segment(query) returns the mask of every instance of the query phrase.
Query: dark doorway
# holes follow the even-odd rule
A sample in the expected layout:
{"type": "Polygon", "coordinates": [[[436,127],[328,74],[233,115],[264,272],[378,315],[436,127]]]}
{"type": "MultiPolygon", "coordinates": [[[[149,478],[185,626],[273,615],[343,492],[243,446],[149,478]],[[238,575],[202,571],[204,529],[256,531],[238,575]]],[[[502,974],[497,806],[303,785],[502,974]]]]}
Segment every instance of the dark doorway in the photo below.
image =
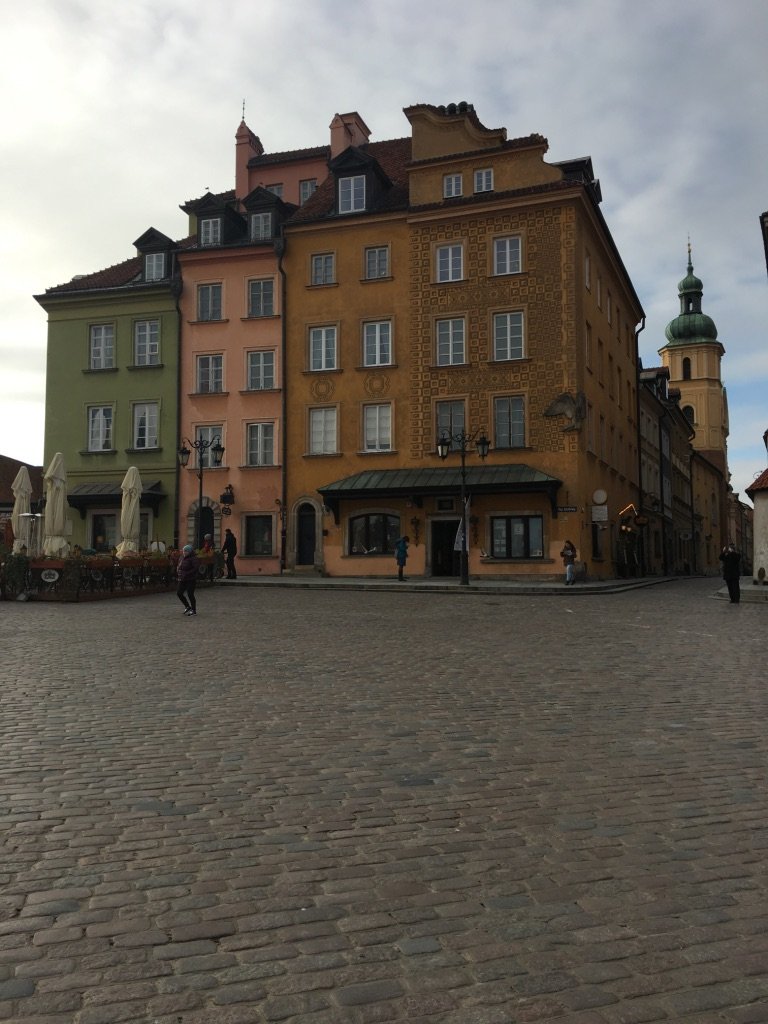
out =
{"type": "Polygon", "coordinates": [[[297,515],[297,565],[313,565],[315,560],[316,538],[316,516],[314,507],[309,504],[304,504],[299,507],[297,515]]]}
{"type": "Polygon", "coordinates": [[[203,506],[198,512],[199,520],[196,541],[197,548],[202,548],[205,535],[210,533],[213,540],[214,522],[214,514],[213,509],[209,506],[203,506]]]}
{"type": "Polygon", "coordinates": [[[458,576],[460,572],[460,552],[454,551],[454,545],[460,521],[456,520],[433,520],[431,524],[431,562],[432,576],[458,576]]]}

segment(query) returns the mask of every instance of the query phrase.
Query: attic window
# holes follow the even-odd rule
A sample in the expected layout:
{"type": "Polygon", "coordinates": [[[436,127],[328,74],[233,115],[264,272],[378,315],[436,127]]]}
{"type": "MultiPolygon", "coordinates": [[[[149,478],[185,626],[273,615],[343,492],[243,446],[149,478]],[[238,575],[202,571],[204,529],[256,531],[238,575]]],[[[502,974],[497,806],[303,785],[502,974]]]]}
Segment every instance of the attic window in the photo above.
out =
{"type": "Polygon", "coordinates": [[[270,239],[273,233],[272,224],[272,212],[256,213],[251,214],[250,223],[250,235],[251,241],[256,241],[270,239]]]}
{"type": "Polygon", "coordinates": [[[144,276],[146,281],[156,281],[161,280],[166,276],[165,265],[165,253],[161,252],[159,253],[153,253],[145,255],[144,260],[144,276]]]}
{"type": "Polygon", "coordinates": [[[201,245],[208,246],[219,245],[221,242],[221,222],[220,218],[207,218],[200,221],[200,231],[199,240],[201,245]]]}
{"type": "Polygon", "coordinates": [[[339,213],[359,212],[365,210],[365,177],[361,175],[340,178],[338,183],[339,193],[339,213]]]}

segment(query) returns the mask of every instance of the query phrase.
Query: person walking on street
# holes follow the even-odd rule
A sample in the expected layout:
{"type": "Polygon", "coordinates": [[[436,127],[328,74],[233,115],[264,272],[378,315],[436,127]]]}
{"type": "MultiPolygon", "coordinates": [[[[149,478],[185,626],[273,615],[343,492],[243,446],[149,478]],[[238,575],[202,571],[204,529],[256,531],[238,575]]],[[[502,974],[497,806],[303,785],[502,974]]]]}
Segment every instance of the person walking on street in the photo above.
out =
{"type": "Polygon", "coordinates": [[[728,589],[729,597],[731,603],[740,603],[740,555],[731,542],[723,550],[719,557],[722,564],[722,576],[726,583],[728,589]]]}
{"type": "Polygon", "coordinates": [[[395,547],[395,557],[398,568],[398,580],[401,581],[405,580],[404,573],[404,569],[407,561],[408,553],[409,536],[405,535],[397,540],[395,547]]]}
{"type": "Polygon", "coordinates": [[[181,556],[177,565],[177,578],[178,582],[177,595],[185,607],[184,615],[196,616],[196,608],[195,589],[199,568],[199,562],[190,543],[183,547],[181,556]]]}
{"type": "Polygon", "coordinates": [[[235,559],[237,552],[237,546],[236,539],[230,528],[225,529],[225,539],[222,545],[227,573],[227,579],[237,579],[237,574],[235,564],[235,559]]]}
{"type": "Polygon", "coordinates": [[[566,540],[560,554],[562,558],[566,573],[565,586],[575,584],[575,574],[576,548],[570,540],[566,540]]]}

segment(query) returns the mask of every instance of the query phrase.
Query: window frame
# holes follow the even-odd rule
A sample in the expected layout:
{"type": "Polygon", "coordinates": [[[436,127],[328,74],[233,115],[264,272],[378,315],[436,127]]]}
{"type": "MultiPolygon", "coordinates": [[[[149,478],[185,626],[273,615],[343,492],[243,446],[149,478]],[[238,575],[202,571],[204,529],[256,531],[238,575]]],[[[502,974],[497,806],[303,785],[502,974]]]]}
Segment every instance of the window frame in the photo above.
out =
{"type": "Polygon", "coordinates": [[[487,168],[475,169],[473,173],[474,193],[476,194],[494,191],[494,179],[493,168],[487,168]]]}
{"type": "Polygon", "coordinates": [[[219,215],[214,217],[205,217],[200,219],[198,239],[200,247],[213,247],[221,245],[222,233],[222,219],[219,215]]]}
{"type": "Polygon", "coordinates": [[[395,544],[401,533],[400,517],[392,512],[380,511],[367,511],[349,517],[346,550],[347,555],[357,557],[364,557],[394,554],[395,544]],[[355,550],[359,546],[355,539],[355,534],[360,532],[357,524],[361,524],[365,542],[358,543],[362,550],[355,550]],[[372,541],[376,539],[378,534],[379,538],[377,545],[370,546],[372,541]],[[375,520],[382,520],[379,525],[375,520]]]}
{"type": "Polygon", "coordinates": [[[132,432],[132,450],[136,451],[155,450],[159,449],[159,403],[156,401],[132,402],[132,414],[131,418],[132,432]],[[143,414],[146,419],[145,430],[145,443],[140,443],[140,418],[143,414]],[[154,439],[154,445],[148,442],[154,439]]]}
{"type": "Polygon", "coordinates": [[[248,280],[248,318],[257,318],[271,317],[276,315],[275,306],[275,295],[274,278],[270,277],[254,278],[248,280]],[[258,303],[254,303],[254,295],[255,285],[260,289],[261,293],[258,303]],[[268,290],[268,302],[265,298],[265,294],[268,290]]]}
{"type": "Polygon", "coordinates": [[[144,279],[146,282],[163,280],[167,276],[166,271],[166,258],[167,254],[164,252],[157,252],[155,253],[146,253],[144,256],[144,279]],[[160,271],[158,274],[158,266],[160,271]]]}
{"type": "Polygon", "coordinates": [[[88,364],[90,370],[107,370],[115,368],[115,327],[114,323],[89,324],[89,335],[88,364]],[[101,354],[96,355],[97,351],[101,354]]]}
{"type": "Polygon", "coordinates": [[[435,281],[439,284],[451,283],[464,280],[464,246],[462,242],[439,244],[435,249],[435,281]]]}
{"type": "Polygon", "coordinates": [[[436,440],[443,436],[448,436],[450,440],[450,451],[459,451],[459,446],[453,439],[455,435],[459,435],[464,431],[466,422],[466,399],[460,399],[440,399],[435,402],[435,421],[436,427],[435,436],[436,440]]]}
{"type": "Polygon", "coordinates": [[[151,318],[144,320],[138,320],[134,322],[134,347],[133,358],[134,366],[160,366],[160,318],[151,318]],[[147,337],[143,341],[140,337],[143,328],[147,331],[147,337]],[[143,355],[141,351],[142,346],[145,350],[143,355]]]}
{"type": "Polygon", "coordinates": [[[518,234],[494,237],[493,242],[493,276],[507,276],[522,273],[522,257],[523,253],[522,236],[518,234]]]}
{"type": "Polygon", "coordinates": [[[334,252],[313,253],[310,258],[310,286],[317,287],[325,286],[337,283],[336,278],[336,256],[334,252]]]}
{"type": "Polygon", "coordinates": [[[510,559],[532,561],[544,560],[544,516],[537,513],[527,514],[491,515],[489,523],[491,548],[491,557],[501,559],[510,559]],[[514,546],[515,537],[513,531],[513,523],[521,523],[523,527],[523,540],[524,554],[515,553],[514,546]],[[496,523],[505,523],[504,550],[500,551],[498,545],[499,538],[496,529],[496,523]],[[539,537],[531,540],[531,527],[532,523],[538,523],[539,537]],[[534,549],[538,553],[532,553],[532,549],[537,540],[540,545],[534,549]]]}
{"type": "Polygon", "coordinates": [[[385,320],[365,321],[362,326],[362,365],[368,367],[393,366],[393,341],[392,320],[385,320]],[[388,349],[387,358],[381,358],[384,348],[388,349]],[[386,328],[387,338],[383,339],[383,328],[386,328]],[[372,349],[374,355],[374,359],[368,358],[372,349]],[[368,337],[372,331],[373,337],[368,337]]]}
{"type": "Polygon", "coordinates": [[[524,395],[517,394],[515,395],[501,395],[493,397],[493,415],[494,449],[512,450],[526,447],[526,403],[524,395]],[[501,403],[508,403],[507,437],[502,437],[500,426],[500,411],[501,403]]]}
{"type": "Polygon", "coordinates": [[[373,246],[365,247],[364,252],[364,279],[369,281],[372,280],[377,280],[391,276],[390,271],[390,249],[388,245],[382,246],[373,246]],[[375,259],[377,268],[381,267],[382,262],[381,257],[383,253],[383,266],[384,272],[382,273],[380,269],[375,273],[371,273],[370,269],[371,256],[373,255],[375,259]]]}
{"type": "Polygon", "coordinates": [[[326,372],[338,369],[338,330],[335,324],[313,326],[309,328],[308,341],[308,367],[310,372],[326,372]],[[332,338],[332,355],[329,348],[329,342],[332,338]],[[316,354],[319,358],[316,361],[316,354]]]}
{"type": "Polygon", "coordinates": [[[317,189],[318,183],[317,178],[312,178],[308,179],[303,179],[299,181],[299,205],[304,205],[317,189]]]}
{"type": "Polygon", "coordinates": [[[495,311],[492,316],[493,360],[499,362],[511,362],[526,359],[525,314],[523,310],[495,311]],[[518,318],[519,338],[519,353],[516,346],[515,327],[513,323],[513,318],[518,318]],[[506,319],[506,326],[502,332],[500,344],[499,326],[502,319],[506,319]]]}
{"type": "Polygon", "coordinates": [[[251,350],[246,353],[246,391],[261,391],[274,390],[276,386],[276,353],[274,349],[266,349],[262,350],[251,350]],[[268,380],[268,374],[265,369],[265,363],[268,357],[271,359],[271,384],[263,383],[255,387],[253,382],[255,377],[263,381],[268,380]],[[259,367],[255,367],[254,363],[260,363],[259,367]]]}
{"type": "Polygon", "coordinates": [[[95,453],[115,451],[114,442],[114,405],[110,404],[103,405],[88,405],[86,418],[87,436],[87,452],[95,453]],[[94,429],[96,418],[94,414],[98,414],[98,420],[100,420],[99,433],[101,439],[100,443],[94,445],[95,434],[94,429]],[[108,412],[108,416],[103,415],[108,412]]]}
{"type": "Polygon", "coordinates": [[[338,454],[338,406],[316,406],[308,408],[308,443],[307,454],[311,456],[334,455],[338,454]],[[320,428],[322,435],[319,446],[315,444],[316,428],[315,420],[321,419],[320,428]],[[331,425],[332,427],[333,437],[329,437],[331,425]],[[333,448],[328,446],[332,442],[333,448]]]}
{"type": "Polygon", "coordinates": [[[366,176],[362,174],[340,176],[338,180],[338,214],[347,214],[366,211],[366,176]]]}
{"type": "Polygon", "coordinates": [[[455,173],[444,174],[442,181],[442,194],[444,199],[463,197],[463,176],[461,172],[455,173]]]}
{"type": "Polygon", "coordinates": [[[456,317],[440,318],[435,321],[435,366],[448,366],[467,365],[466,322],[464,316],[456,317]]]}
{"type": "Polygon", "coordinates": [[[197,322],[218,322],[222,320],[223,304],[223,290],[221,281],[197,284],[197,322]]]}
{"type": "Polygon", "coordinates": [[[249,238],[251,242],[270,240],[274,237],[273,214],[270,210],[265,212],[251,212],[249,219],[249,238]]]}
{"type": "Polygon", "coordinates": [[[260,420],[246,423],[245,446],[245,465],[250,468],[267,467],[272,467],[276,466],[275,453],[275,441],[276,437],[275,424],[274,420],[260,420]],[[256,459],[253,457],[255,451],[256,459]]]}
{"type": "Polygon", "coordinates": [[[212,394],[220,394],[224,392],[223,381],[223,353],[197,353],[195,357],[195,395],[212,394]],[[209,386],[203,387],[203,363],[208,360],[208,366],[205,372],[208,378],[209,386]],[[219,387],[210,386],[212,380],[214,384],[218,381],[219,387]]]}
{"type": "Polygon", "coordinates": [[[391,402],[372,402],[363,404],[362,413],[362,429],[363,439],[362,450],[367,453],[393,452],[392,435],[392,428],[393,422],[391,402]],[[369,413],[375,413],[375,422],[369,424],[369,413]],[[382,412],[386,414],[382,423],[382,412]],[[369,443],[370,437],[373,443],[369,443]]]}
{"type": "Polygon", "coordinates": [[[212,446],[211,442],[217,437],[219,438],[219,443],[223,445],[223,424],[208,424],[196,425],[194,429],[194,440],[197,442],[204,440],[209,447],[204,448],[200,447],[195,450],[195,468],[198,469],[202,468],[207,469],[216,468],[212,460],[212,446]]]}
{"type": "MultiPolygon", "coordinates": [[[[263,513],[254,512],[245,514],[243,518],[242,541],[243,548],[241,555],[247,557],[274,557],[275,551],[275,524],[274,515],[270,513],[263,513]],[[252,532],[259,524],[255,521],[263,521],[269,524],[268,535],[268,550],[258,550],[258,544],[251,544],[254,538],[252,532]]],[[[263,542],[265,547],[267,542],[263,542]]]]}

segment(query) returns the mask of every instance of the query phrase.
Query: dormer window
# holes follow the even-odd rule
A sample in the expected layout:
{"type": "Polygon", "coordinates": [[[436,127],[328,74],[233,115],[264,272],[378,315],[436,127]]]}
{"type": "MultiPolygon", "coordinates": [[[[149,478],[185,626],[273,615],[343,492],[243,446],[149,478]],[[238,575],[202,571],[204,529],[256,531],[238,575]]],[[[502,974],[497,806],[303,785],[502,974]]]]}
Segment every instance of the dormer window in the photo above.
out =
{"type": "Polygon", "coordinates": [[[200,245],[205,246],[213,246],[221,244],[221,218],[206,218],[201,220],[200,224],[199,239],[200,245]]]}
{"type": "Polygon", "coordinates": [[[273,216],[271,212],[264,212],[260,213],[252,213],[250,217],[250,237],[251,241],[257,241],[271,239],[273,235],[273,216]]]}
{"type": "Polygon", "coordinates": [[[443,176],[443,198],[450,198],[458,197],[463,195],[462,174],[448,174],[443,176]]]}
{"type": "Polygon", "coordinates": [[[365,201],[366,195],[364,174],[347,177],[341,177],[338,184],[339,192],[339,213],[359,212],[365,210],[365,201]]]}
{"type": "Polygon", "coordinates": [[[145,281],[155,281],[162,280],[166,275],[165,265],[166,259],[166,254],[162,252],[158,253],[153,253],[145,255],[144,260],[144,273],[145,281]]]}
{"type": "Polygon", "coordinates": [[[301,180],[299,184],[299,190],[300,204],[302,205],[310,198],[317,188],[317,178],[301,180]]]}
{"type": "Polygon", "coordinates": [[[482,192],[493,191],[493,169],[482,169],[474,171],[474,192],[478,193],[482,192]]]}
{"type": "Polygon", "coordinates": [[[274,183],[265,186],[266,190],[279,198],[283,197],[283,183],[274,183]]]}

